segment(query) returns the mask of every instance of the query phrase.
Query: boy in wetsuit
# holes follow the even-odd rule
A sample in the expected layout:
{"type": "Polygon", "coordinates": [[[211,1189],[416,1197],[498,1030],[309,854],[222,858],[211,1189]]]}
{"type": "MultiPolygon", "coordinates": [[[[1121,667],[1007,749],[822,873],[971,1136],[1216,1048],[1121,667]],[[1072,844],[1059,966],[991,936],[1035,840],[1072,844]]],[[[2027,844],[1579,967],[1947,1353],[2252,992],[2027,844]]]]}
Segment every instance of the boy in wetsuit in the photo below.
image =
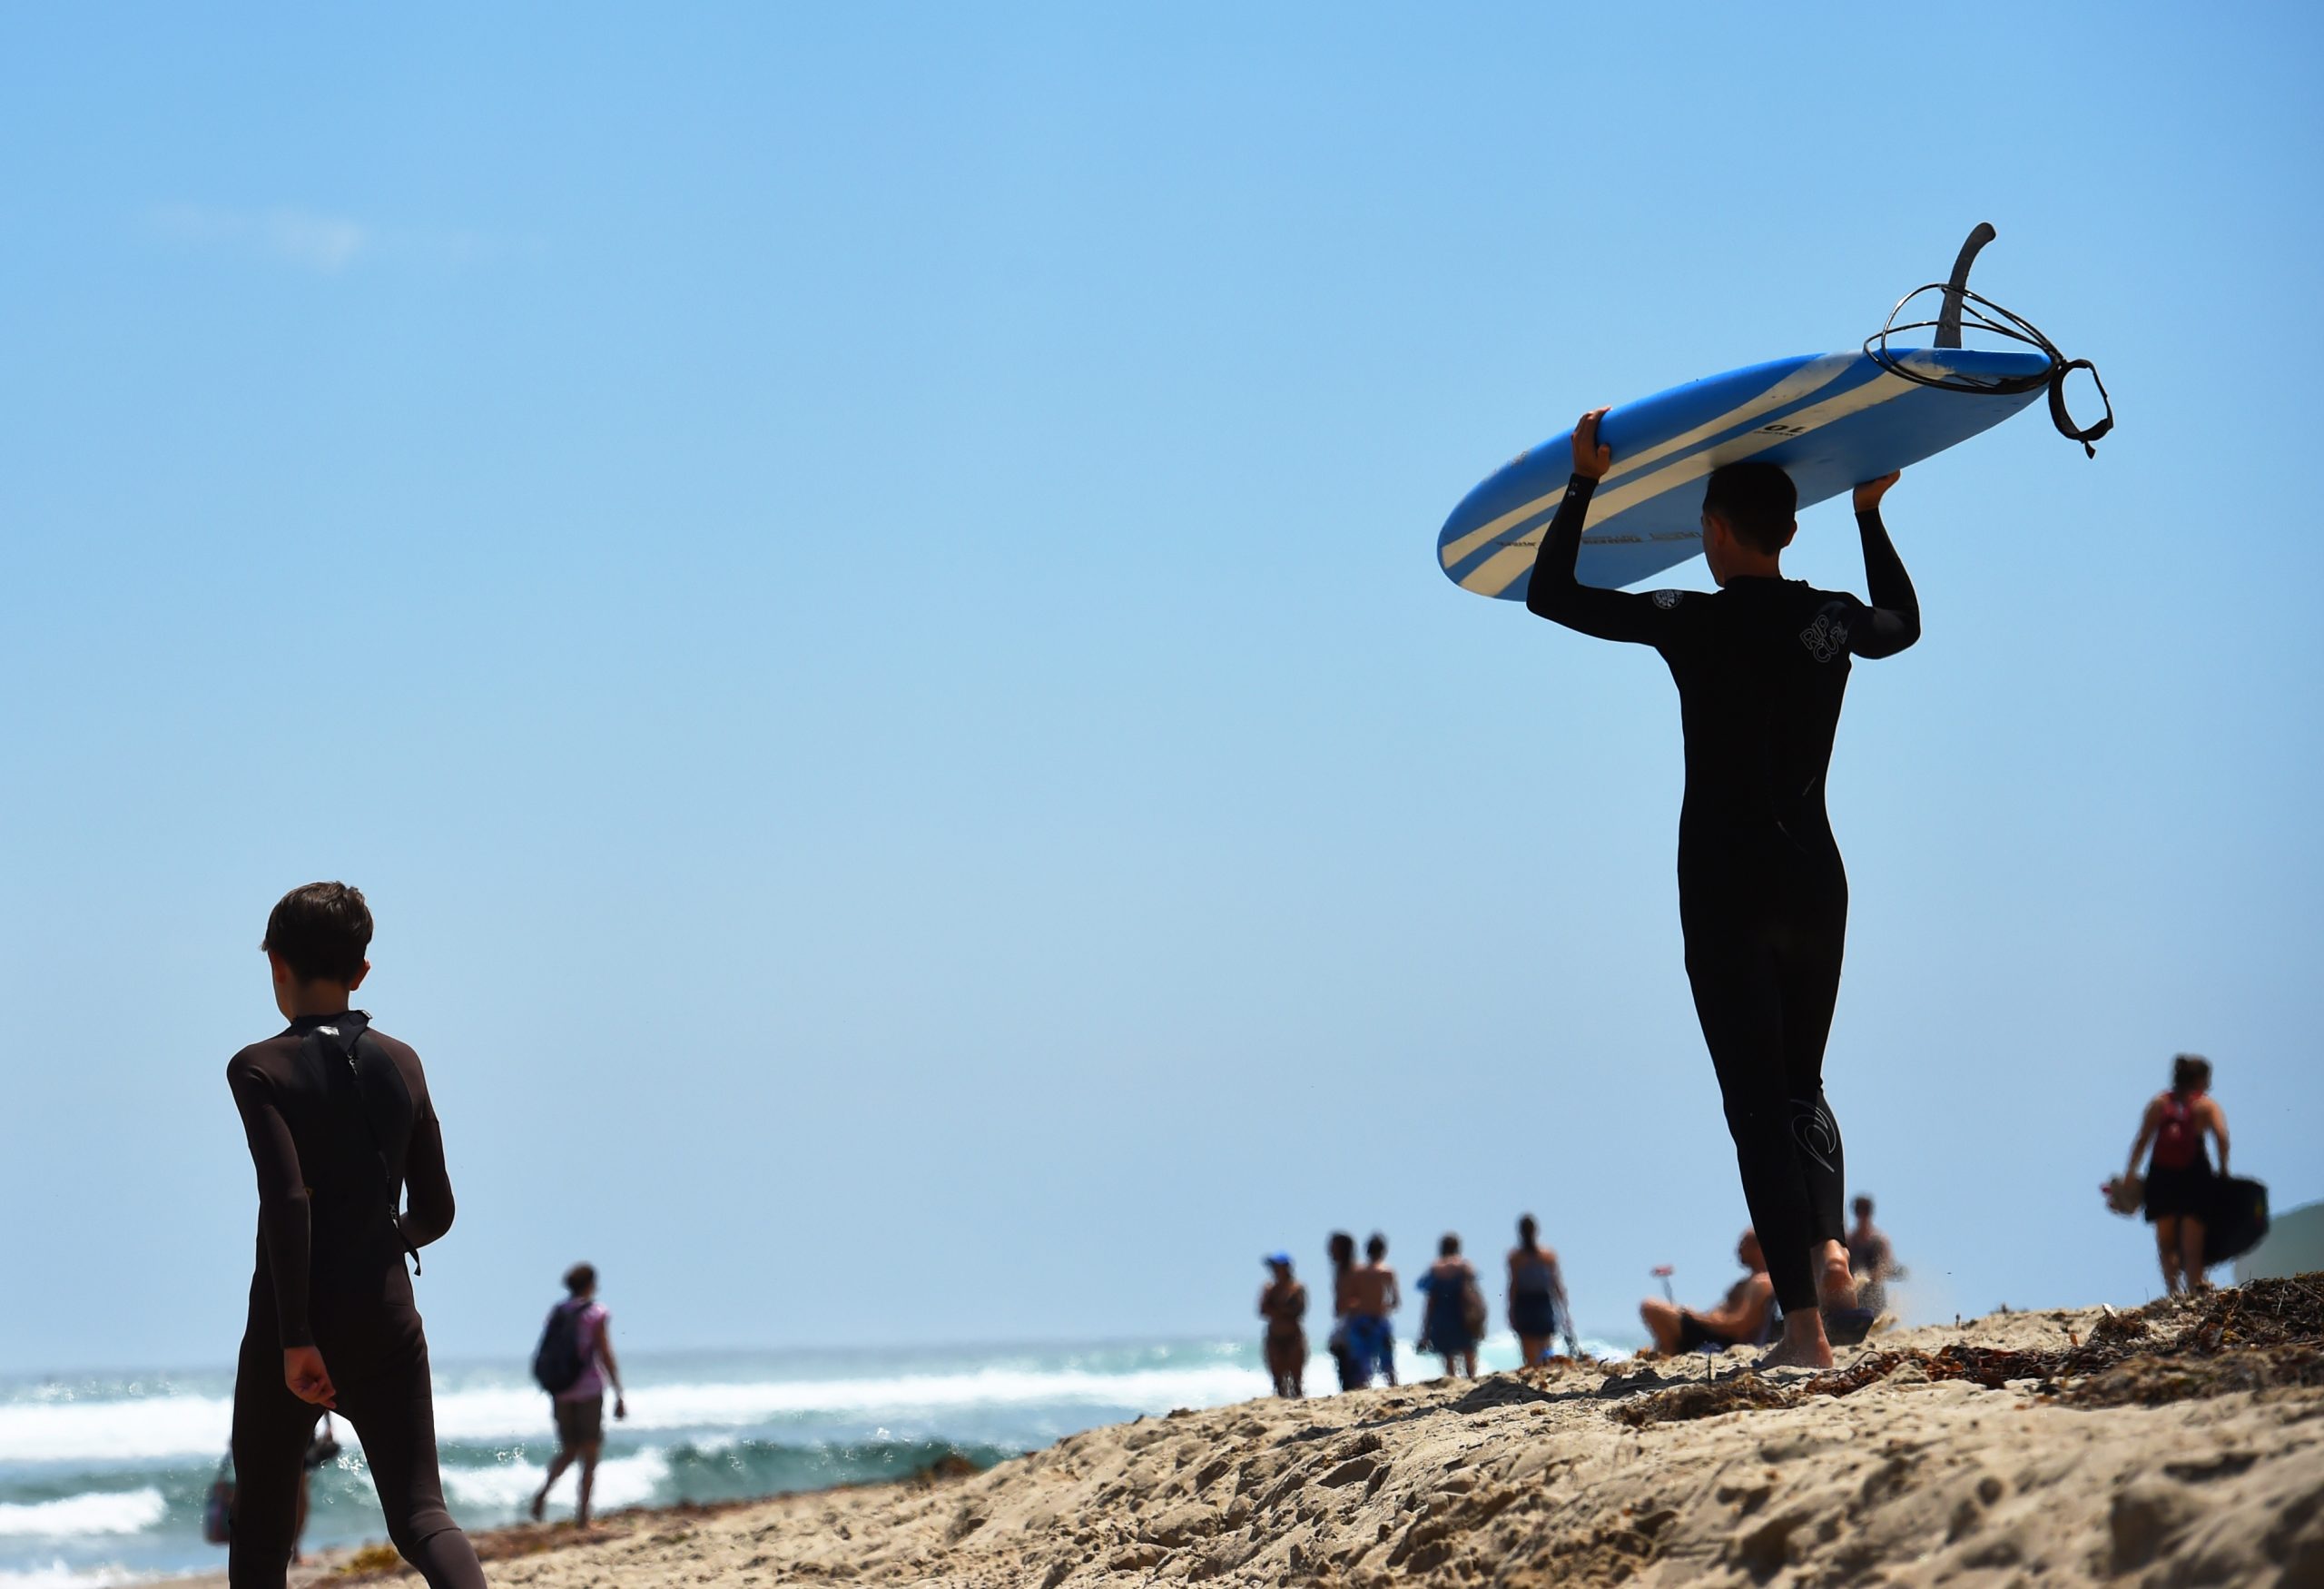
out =
{"type": "Polygon", "coordinates": [[[286,1031],[237,1052],[226,1071],[257,1174],[260,1210],[257,1256],[235,1384],[231,1448],[239,1485],[229,1564],[230,1589],[282,1589],[293,1546],[300,1464],[321,1409],[340,1412],[359,1436],[392,1542],[433,1589],[485,1589],[478,1556],[444,1506],[434,1427],[428,1349],[403,1258],[446,1232],[455,1212],[439,1131],[418,1055],[373,1029],[350,999],[366,977],[372,921],[360,892],[335,882],[293,889],[271,912],[263,945],[286,1031]]]}
{"type": "Polygon", "coordinates": [[[1669,665],[1680,695],[1687,765],[1677,865],[1688,976],[1721,1091],[1748,1206],[1784,1317],[1784,1334],[1768,1363],[1826,1367],[1833,1360],[1818,1305],[1854,1306],[1844,1231],[1841,1138],[1822,1091],[1821,1068],[1840,977],[1847,900],[1845,873],[1825,809],[1823,785],[1852,656],[1891,656],[1919,637],[1917,598],[1881,522],[1877,506],[1896,475],[1856,486],[1854,495],[1872,603],[1782,578],[1778,558],[1796,531],[1797,489],[1780,469],[1760,460],[1729,464],[1710,473],[1701,512],[1704,551],[1719,591],[1631,594],[1580,584],[1574,574],[1588,504],[1612,456],[1597,436],[1603,408],[1582,416],[1571,436],[1574,473],[1541,546],[1526,599],[1531,612],[1596,637],[1652,645],[1669,665]]]}

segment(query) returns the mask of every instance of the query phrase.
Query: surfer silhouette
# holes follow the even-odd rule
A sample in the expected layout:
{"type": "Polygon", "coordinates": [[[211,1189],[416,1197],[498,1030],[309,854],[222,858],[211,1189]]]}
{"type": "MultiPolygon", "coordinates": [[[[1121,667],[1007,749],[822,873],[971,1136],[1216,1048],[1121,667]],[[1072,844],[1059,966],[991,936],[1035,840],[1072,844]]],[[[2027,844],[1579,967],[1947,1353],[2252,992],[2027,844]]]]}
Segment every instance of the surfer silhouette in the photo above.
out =
{"type": "Polygon", "coordinates": [[[1582,415],[1571,436],[1573,475],[1538,551],[1526,601],[1532,613],[1595,637],[1652,646],[1669,666],[1679,693],[1687,766],[1677,863],[1688,975],[1737,1152],[1743,1189],[1785,1321],[1766,1364],[1828,1367],[1833,1357],[1820,1307],[1854,1307],[1846,1238],[1841,1132],[1824,1095],[1821,1068],[1840,981],[1847,905],[1846,877],[1824,805],[1824,782],[1852,658],[1884,658],[1909,647],[1921,633],[1916,597],[1878,514],[1896,472],[1854,488],[1871,602],[1782,577],[1778,560],[1796,532],[1797,489],[1780,467],[1757,459],[1725,465],[1708,478],[1701,516],[1703,549],[1718,591],[1633,594],[1580,584],[1575,570],[1590,497],[1613,459],[1598,436],[1604,408],[1582,415]]]}

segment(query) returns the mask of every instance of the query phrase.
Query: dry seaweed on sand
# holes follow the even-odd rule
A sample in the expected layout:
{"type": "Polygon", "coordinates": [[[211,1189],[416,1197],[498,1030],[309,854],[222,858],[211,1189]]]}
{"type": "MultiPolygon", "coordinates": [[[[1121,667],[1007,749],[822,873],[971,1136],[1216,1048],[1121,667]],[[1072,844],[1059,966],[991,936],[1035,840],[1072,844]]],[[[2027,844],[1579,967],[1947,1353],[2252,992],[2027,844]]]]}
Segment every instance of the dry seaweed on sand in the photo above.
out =
{"type": "Polygon", "coordinates": [[[2157,1405],[2169,1401],[2282,1387],[2324,1385],[2324,1275],[2253,1280],[2242,1287],[2201,1294],[2169,1328],[2158,1329],[2147,1315],[2108,1313],[2083,1339],[2058,1350],[2009,1350],[1954,1344],[1934,1353],[1907,1349],[1870,1353],[1845,1369],[1816,1377],[1801,1387],[1807,1395],[1847,1396],[1910,1364],[1934,1381],[1962,1379],[1995,1390],[2025,1380],[2068,1406],[2157,1405]]]}
{"type": "Polygon", "coordinates": [[[1748,1373],[1715,1383],[1679,1386],[1630,1399],[1610,1410],[1610,1416],[1633,1429],[1740,1411],[1791,1406],[1808,1397],[1847,1397],[1906,1368],[1931,1382],[1965,1381],[1992,1389],[2028,1384],[2064,1406],[2155,1405],[2244,1391],[2324,1385],[2324,1274],[2254,1281],[2235,1288],[2205,1293],[2158,1324],[2145,1313],[2105,1313],[2089,1333],[2063,1348],[2027,1350],[1952,1344],[1934,1352],[1911,1347],[1868,1352],[1846,1367],[1817,1375],[1792,1387],[1771,1385],[1748,1373]]]}
{"type": "Polygon", "coordinates": [[[1610,1411],[1615,1420],[1635,1429],[1657,1423],[1678,1422],[1718,1416],[1729,1412],[1789,1406],[1797,1402],[1796,1392],[1748,1373],[1716,1381],[1689,1383],[1628,1400],[1610,1411]]]}

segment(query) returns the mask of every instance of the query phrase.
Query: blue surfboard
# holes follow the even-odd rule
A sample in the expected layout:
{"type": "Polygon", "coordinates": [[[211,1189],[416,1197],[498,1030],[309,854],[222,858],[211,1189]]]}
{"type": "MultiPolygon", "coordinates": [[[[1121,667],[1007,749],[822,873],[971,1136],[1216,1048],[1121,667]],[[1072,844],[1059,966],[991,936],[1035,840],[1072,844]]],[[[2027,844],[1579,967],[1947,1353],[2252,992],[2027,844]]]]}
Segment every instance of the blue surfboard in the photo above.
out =
{"type": "MultiPolygon", "coordinates": [[[[1888,360],[1928,379],[2024,384],[2029,390],[1993,392],[1927,386],[1886,369],[1866,351],[1800,356],[1733,370],[1614,408],[1601,419],[1600,436],[1611,449],[1612,466],[1595,491],[1580,552],[1577,576],[1588,584],[1618,588],[1659,573],[1700,551],[1699,512],[1705,477],[1720,464],[1759,458],[1785,468],[1797,485],[1801,508],[1849,491],[1855,484],[1912,465],[1996,425],[2043,394],[2033,381],[2052,368],[2043,353],[1933,348],[1889,350],[1888,360]]],[[[1522,600],[1541,537],[1560,503],[1571,471],[1568,438],[1561,433],[1515,459],[1473,489],[1452,511],[1438,538],[1439,565],[1454,583],[1481,596],[1522,600]]]]}

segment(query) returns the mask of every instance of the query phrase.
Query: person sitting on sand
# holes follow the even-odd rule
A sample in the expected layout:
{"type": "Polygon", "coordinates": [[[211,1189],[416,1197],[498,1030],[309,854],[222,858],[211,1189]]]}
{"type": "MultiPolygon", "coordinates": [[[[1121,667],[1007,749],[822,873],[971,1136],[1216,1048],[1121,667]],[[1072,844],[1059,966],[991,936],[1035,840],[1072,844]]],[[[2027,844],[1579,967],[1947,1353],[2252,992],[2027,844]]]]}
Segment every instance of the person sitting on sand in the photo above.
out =
{"type": "Polygon", "coordinates": [[[1898,1273],[1888,1238],[1873,1224],[1874,1200],[1869,1195],[1858,1194],[1852,1202],[1855,1223],[1845,1237],[1851,1270],[1857,1283],[1857,1307],[1876,1316],[1886,1310],[1886,1281],[1898,1273]]]}
{"type": "Polygon", "coordinates": [[[1757,1344],[1767,1337],[1774,1296],[1773,1287],[1757,1234],[1747,1229],[1738,1242],[1737,1258],[1750,1272],[1728,1290],[1721,1307],[1704,1314],[1680,1308],[1661,1298],[1649,1298],[1640,1304],[1640,1317],[1651,1333],[1656,1352],[1668,1356],[1709,1347],[1724,1349],[1734,1346],[1757,1344]]]}
{"type": "Polygon", "coordinates": [[[1444,1377],[1477,1376],[1476,1350],[1485,1317],[1475,1270],[1461,1255],[1461,1242],[1457,1234],[1448,1233],[1440,1239],[1440,1258],[1416,1284],[1427,1298],[1421,1349],[1440,1356],[1444,1361],[1444,1377]]]}
{"type": "Polygon", "coordinates": [[[1372,1357],[1372,1367],[1391,1388],[1397,1385],[1394,1354],[1393,1315],[1402,1304],[1397,1272],[1385,1262],[1389,1245],[1384,1234],[1374,1231],[1365,1243],[1366,1262],[1354,1274],[1353,1284],[1355,1307],[1352,1317],[1364,1320],[1354,1332],[1372,1357]]]}
{"type": "Polygon", "coordinates": [[[615,1417],[626,1418],[618,1367],[609,1341],[609,1312],[595,1299],[598,1276],[593,1266],[586,1262],[576,1265],[564,1276],[568,1296],[555,1311],[570,1314],[581,1370],[570,1383],[552,1393],[553,1414],[560,1446],[528,1508],[531,1518],[542,1520],[550,1489],[567,1468],[577,1461],[580,1466],[576,1524],[585,1528],[588,1525],[595,1476],[603,1448],[604,1387],[609,1380],[615,1390],[615,1417]]]}
{"type": "Polygon", "coordinates": [[[1264,1355],[1276,1396],[1298,1399],[1304,1396],[1304,1369],[1309,1350],[1303,1322],[1307,1305],[1305,1288],[1294,1278],[1291,1255],[1278,1252],[1265,1258],[1272,1276],[1260,1295],[1257,1312],[1268,1322],[1263,1341],[1264,1355]]]}
{"type": "MultiPolygon", "coordinates": [[[[1508,1321],[1520,1341],[1521,1365],[1531,1366],[1545,1361],[1551,1357],[1561,1318],[1568,1316],[1568,1305],[1556,1253],[1538,1244],[1538,1222],[1528,1213],[1518,1221],[1519,1243],[1508,1255],[1509,1286],[1508,1321]]],[[[1571,1345],[1570,1321],[1566,1331],[1571,1345]]]]}
{"type": "Polygon", "coordinates": [[[2215,1191],[2215,1178],[2227,1175],[2229,1135],[2222,1110],[2208,1093],[2212,1071],[2207,1059],[2182,1053],[2174,1059],[2171,1088],[2150,1100],[2132,1147],[2125,1180],[2136,1176],[2139,1160],[2152,1141],[2154,1149],[2144,1184],[2144,1217],[2155,1229],[2161,1266],[2168,1293],[2208,1290],[2203,1260],[2206,1220],[2215,1191]],[[2220,1156],[2215,1172],[2202,1141],[2206,1130],[2216,1138],[2220,1156]]]}

